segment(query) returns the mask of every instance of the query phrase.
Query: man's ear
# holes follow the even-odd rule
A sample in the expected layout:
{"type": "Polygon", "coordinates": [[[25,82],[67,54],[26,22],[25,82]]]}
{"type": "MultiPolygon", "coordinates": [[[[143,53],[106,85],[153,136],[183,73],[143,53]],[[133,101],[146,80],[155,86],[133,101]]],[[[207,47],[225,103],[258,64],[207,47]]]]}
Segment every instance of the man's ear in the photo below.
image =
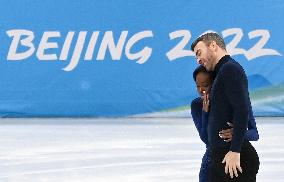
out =
{"type": "Polygon", "coordinates": [[[210,48],[215,51],[217,51],[218,47],[217,43],[214,41],[213,40],[210,44],[210,48]]]}

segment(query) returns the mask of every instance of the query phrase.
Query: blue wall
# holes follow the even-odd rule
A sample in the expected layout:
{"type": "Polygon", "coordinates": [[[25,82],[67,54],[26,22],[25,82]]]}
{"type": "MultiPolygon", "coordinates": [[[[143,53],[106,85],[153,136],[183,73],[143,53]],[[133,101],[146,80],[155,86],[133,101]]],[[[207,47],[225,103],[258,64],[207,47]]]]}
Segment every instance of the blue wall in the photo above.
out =
{"type": "Polygon", "coordinates": [[[197,96],[195,86],[192,77],[192,73],[197,64],[190,48],[191,43],[196,37],[209,30],[217,32],[223,36],[227,44],[227,48],[230,53],[245,69],[249,79],[251,98],[255,115],[284,116],[284,62],[283,58],[284,48],[284,25],[283,21],[284,13],[284,1],[278,1],[216,1],[180,0],[176,1],[164,0],[105,0],[101,1],[93,0],[70,1],[64,0],[57,1],[51,0],[31,1],[15,0],[11,1],[1,1],[0,12],[0,111],[1,117],[56,116],[66,117],[77,116],[126,116],[156,112],[184,107],[189,105],[190,101],[197,96]]]}

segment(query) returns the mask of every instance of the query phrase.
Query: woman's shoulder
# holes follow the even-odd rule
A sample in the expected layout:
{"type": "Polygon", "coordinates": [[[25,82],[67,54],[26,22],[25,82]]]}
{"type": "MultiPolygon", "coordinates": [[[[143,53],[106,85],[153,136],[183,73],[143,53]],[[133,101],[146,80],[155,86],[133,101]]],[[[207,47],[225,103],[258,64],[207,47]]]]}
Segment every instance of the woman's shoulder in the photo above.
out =
{"type": "Polygon", "coordinates": [[[193,99],[191,103],[191,108],[201,107],[202,105],[202,101],[201,97],[196,97],[198,98],[193,99]]]}

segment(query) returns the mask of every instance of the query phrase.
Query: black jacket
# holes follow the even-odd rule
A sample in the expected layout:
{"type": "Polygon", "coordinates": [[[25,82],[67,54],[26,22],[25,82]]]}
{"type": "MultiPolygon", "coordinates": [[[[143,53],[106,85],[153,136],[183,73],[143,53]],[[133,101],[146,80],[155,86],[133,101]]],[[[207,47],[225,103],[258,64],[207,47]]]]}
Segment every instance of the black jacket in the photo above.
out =
{"type": "Polygon", "coordinates": [[[248,124],[249,116],[248,118],[249,107],[251,107],[250,102],[248,88],[248,83],[246,75],[244,70],[241,65],[231,58],[231,57],[227,55],[221,58],[221,59],[215,67],[214,72],[215,77],[210,94],[210,108],[208,126],[208,138],[210,147],[215,150],[227,148],[229,150],[235,152],[240,152],[241,148],[245,135],[248,124]],[[234,130],[233,137],[231,142],[225,142],[219,137],[218,133],[222,130],[228,128],[227,122],[233,122],[234,126],[234,130]]]}

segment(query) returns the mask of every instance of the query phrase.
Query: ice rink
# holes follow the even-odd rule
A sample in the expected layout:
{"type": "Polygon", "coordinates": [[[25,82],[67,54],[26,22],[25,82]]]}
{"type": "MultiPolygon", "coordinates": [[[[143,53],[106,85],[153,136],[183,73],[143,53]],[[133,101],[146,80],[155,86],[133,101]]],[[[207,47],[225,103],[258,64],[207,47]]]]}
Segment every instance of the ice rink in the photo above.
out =
{"type": "MultiPolygon", "coordinates": [[[[74,119],[69,118],[59,119],[13,119],[0,119],[0,181],[7,182],[119,182],[197,182],[200,164],[205,148],[198,135],[191,118],[139,118],[105,119],[80,118],[74,119]]],[[[257,182],[282,182],[284,178],[284,118],[256,118],[260,136],[260,140],[253,143],[259,154],[261,163],[259,173],[257,177],[257,182]]]]}

